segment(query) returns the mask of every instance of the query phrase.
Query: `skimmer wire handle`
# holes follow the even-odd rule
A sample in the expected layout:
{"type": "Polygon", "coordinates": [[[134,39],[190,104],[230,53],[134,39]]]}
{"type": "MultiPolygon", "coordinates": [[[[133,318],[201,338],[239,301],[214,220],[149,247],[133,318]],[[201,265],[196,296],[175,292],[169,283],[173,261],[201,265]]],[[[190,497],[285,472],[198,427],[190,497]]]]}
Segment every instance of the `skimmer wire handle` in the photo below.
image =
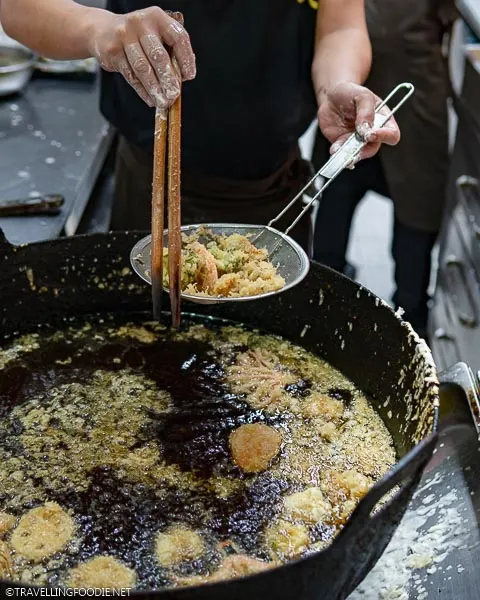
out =
{"type": "MultiPolygon", "coordinates": [[[[269,228],[282,217],[303,195],[316,180],[322,175],[326,180],[324,184],[321,188],[305,206],[297,217],[283,233],[288,234],[308,211],[313,204],[322,194],[325,190],[344,169],[354,162],[367,142],[358,132],[354,132],[346,141],[342,146],[310,180],[302,189],[288,204],[283,210],[268,223],[269,228]]],[[[375,119],[375,130],[385,126],[386,124],[413,93],[415,88],[412,83],[402,83],[392,90],[388,96],[376,107],[375,114],[380,116],[380,112],[393,97],[401,90],[406,90],[405,94],[388,114],[386,114],[384,119],[375,119]]]]}

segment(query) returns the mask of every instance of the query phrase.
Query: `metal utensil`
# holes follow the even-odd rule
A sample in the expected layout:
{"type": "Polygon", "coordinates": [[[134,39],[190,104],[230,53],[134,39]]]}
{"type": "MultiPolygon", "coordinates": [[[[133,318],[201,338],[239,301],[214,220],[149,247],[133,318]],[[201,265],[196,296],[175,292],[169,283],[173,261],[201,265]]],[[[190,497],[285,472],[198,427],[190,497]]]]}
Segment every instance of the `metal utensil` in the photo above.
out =
{"type": "Polygon", "coordinates": [[[44,195],[39,195],[26,198],[0,201],[0,217],[14,217],[44,215],[54,216],[59,214],[64,203],[64,196],[57,194],[48,194],[44,195]]]}
{"type": "Polygon", "coordinates": [[[7,46],[3,45],[0,48],[0,96],[6,96],[17,93],[22,91],[29,81],[33,73],[35,60],[33,53],[22,47],[7,46]]]}
{"type": "MultiPolygon", "coordinates": [[[[201,228],[215,235],[229,235],[236,233],[249,236],[250,241],[259,248],[266,248],[270,259],[286,282],[284,287],[276,291],[250,296],[236,297],[204,296],[181,293],[182,299],[201,304],[215,304],[219,303],[248,301],[266,297],[283,292],[300,283],[309,271],[309,260],[307,254],[288,234],[308,211],[315,201],[320,198],[323,192],[344,169],[355,163],[368,141],[355,131],[343,145],[311,179],[297,195],[289,202],[285,208],[266,225],[230,224],[199,224],[182,227],[182,232],[189,234],[198,233],[201,228]],[[293,222],[282,232],[272,226],[295,204],[302,199],[304,195],[320,176],[326,179],[321,187],[308,201],[293,222]]],[[[381,128],[388,122],[414,91],[414,86],[410,83],[401,83],[376,107],[374,128],[381,128]],[[405,94],[393,108],[385,113],[381,112],[387,104],[400,90],[406,90],[405,94]]],[[[147,282],[151,284],[151,235],[137,242],[131,253],[131,264],[136,273],[147,282]]],[[[164,233],[164,245],[168,237],[168,229],[164,233]]],[[[200,236],[200,242],[207,242],[204,236],[200,236]]]]}
{"type": "MultiPolygon", "coordinates": [[[[299,201],[310,187],[322,176],[325,181],[317,192],[305,205],[299,214],[284,232],[286,237],[309,210],[316,200],[320,198],[323,193],[343,170],[355,164],[359,157],[363,148],[367,145],[368,141],[357,132],[354,132],[339,149],[298,193],[287,205],[283,210],[268,223],[267,227],[270,228],[287,213],[290,208],[299,201]]],[[[415,88],[412,83],[401,83],[375,108],[374,129],[379,129],[385,126],[400,108],[413,93],[415,88]],[[406,90],[405,94],[394,107],[385,114],[381,112],[400,90],[406,90]]],[[[253,242],[257,243],[264,232],[260,232],[253,242]]]]}
{"type": "Polygon", "coordinates": [[[65,61],[55,60],[39,57],[35,62],[35,68],[36,70],[46,74],[57,75],[65,75],[84,74],[92,76],[96,74],[98,69],[98,63],[95,58],[91,58],[75,60],[67,60],[65,61]]]}
{"type": "MultiPolygon", "coordinates": [[[[263,240],[263,245],[268,251],[277,244],[279,238],[285,239],[286,243],[281,245],[276,256],[278,263],[277,271],[285,279],[285,285],[280,291],[286,291],[299,283],[309,272],[310,262],[306,254],[299,244],[284,234],[272,228],[268,228],[268,233],[263,240]]],[[[147,236],[138,242],[131,251],[130,258],[133,269],[147,283],[151,284],[151,236],[147,236]]],[[[263,229],[264,225],[250,225],[220,224],[204,224],[205,229],[215,235],[229,235],[236,233],[247,236],[253,236],[263,229]]],[[[255,296],[238,297],[234,298],[202,296],[182,293],[182,299],[200,304],[215,304],[230,301],[248,301],[270,296],[280,292],[277,291],[255,296]]],[[[181,233],[188,235],[198,231],[198,225],[190,225],[181,227],[181,233]]],[[[168,230],[164,230],[164,245],[168,239],[168,230]]],[[[200,236],[199,240],[201,243],[207,241],[200,236]]]]}

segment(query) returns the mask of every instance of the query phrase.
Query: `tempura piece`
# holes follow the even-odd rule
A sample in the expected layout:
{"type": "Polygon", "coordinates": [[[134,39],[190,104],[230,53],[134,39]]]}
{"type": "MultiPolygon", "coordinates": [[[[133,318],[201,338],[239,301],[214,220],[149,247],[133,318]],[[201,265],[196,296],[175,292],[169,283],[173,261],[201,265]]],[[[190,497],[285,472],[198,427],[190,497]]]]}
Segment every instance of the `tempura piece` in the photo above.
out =
{"type": "Polygon", "coordinates": [[[37,563],[64,549],[72,537],[75,527],[72,517],[57,504],[52,502],[48,502],[41,506],[32,509],[22,516],[12,535],[10,543],[15,552],[27,559],[37,563]]]}
{"type": "Polygon", "coordinates": [[[265,531],[265,538],[266,544],[270,551],[273,558],[283,561],[287,559],[292,558],[299,555],[306,550],[310,541],[307,528],[303,524],[292,523],[285,520],[279,520],[265,531]]]}
{"type": "Polygon", "coordinates": [[[203,245],[198,242],[193,242],[191,245],[191,249],[197,256],[198,261],[197,264],[197,279],[196,283],[197,289],[201,292],[209,292],[214,291],[218,278],[218,272],[216,262],[214,257],[203,245]]]}
{"type": "Polygon", "coordinates": [[[273,564],[264,562],[246,555],[237,554],[227,557],[222,563],[219,569],[210,577],[210,581],[222,581],[245,576],[260,572],[272,568],[273,564]]]}
{"type": "Polygon", "coordinates": [[[321,417],[328,421],[336,420],[341,418],[344,412],[344,404],[339,400],[334,399],[325,394],[323,394],[316,392],[312,392],[305,400],[303,404],[303,411],[304,416],[311,418],[321,417]]]}
{"type": "Polygon", "coordinates": [[[243,425],[231,433],[229,441],[233,459],[239,468],[246,473],[258,473],[267,469],[272,459],[277,455],[280,450],[282,439],[280,434],[274,428],[261,423],[243,425]]]}
{"type": "MultiPolygon", "coordinates": [[[[269,261],[268,252],[265,248],[257,248],[244,236],[239,234],[225,235],[214,235],[206,231],[200,231],[194,234],[183,237],[181,282],[183,292],[187,294],[217,297],[247,297],[277,291],[285,286],[285,280],[278,274],[275,266],[269,261]]],[[[164,285],[168,287],[168,249],[164,248],[164,285]]]]}
{"type": "Polygon", "coordinates": [[[235,394],[246,394],[246,402],[255,409],[263,409],[270,413],[279,410],[290,410],[297,413],[298,401],[286,392],[286,386],[293,384],[298,380],[298,376],[281,367],[277,356],[267,350],[257,348],[238,354],[235,363],[227,368],[227,381],[235,394]]]}
{"type": "Polygon", "coordinates": [[[353,470],[349,470],[341,473],[334,471],[327,471],[322,478],[322,488],[326,495],[334,501],[343,501],[347,499],[359,500],[366,495],[373,483],[371,479],[358,472],[353,470]]]}
{"type": "Polygon", "coordinates": [[[330,513],[332,509],[331,505],[325,498],[321,489],[317,487],[312,487],[303,491],[292,494],[284,498],[284,511],[287,516],[296,521],[299,521],[310,525],[314,525],[323,521],[330,513]]]}
{"type": "Polygon", "coordinates": [[[178,526],[170,529],[166,532],[161,532],[157,534],[155,545],[155,552],[158,563],[162,566],[169,567],[199,558],[205,551],[204,543],[200,535],[194,531],[178,526]]]}
{"type": "Polygon", "coordinates": [[[327,471],[323,476],[321,486],[322,490],[336,508],[336,513],[341,521],[345,521],[352,514],[358,503],[367,493],[373,484],[373,480],[358,472],[353,470],[343,472],[327,471]]]}
{"type": "Polygon", "coordinates": [[[276,566],[276,562],[264,562],[246,555],[239,554],[226,557],[216,572],[209,575],[203,576],[195,576],[178,579],[177,584],[182,587],[199,585],[203,584],[229,580],[254,574],[267,570],[276,566]]]}
{"type": "Polygon", "coordinates": [[[74,588],[78,588],[116,590],[134,587],[136,582],[136,575],[135,571],[129,568],[111,556],[98,556],[90,560],[77,566],[69,571],[66,582],[67,587],[74,588]]]}

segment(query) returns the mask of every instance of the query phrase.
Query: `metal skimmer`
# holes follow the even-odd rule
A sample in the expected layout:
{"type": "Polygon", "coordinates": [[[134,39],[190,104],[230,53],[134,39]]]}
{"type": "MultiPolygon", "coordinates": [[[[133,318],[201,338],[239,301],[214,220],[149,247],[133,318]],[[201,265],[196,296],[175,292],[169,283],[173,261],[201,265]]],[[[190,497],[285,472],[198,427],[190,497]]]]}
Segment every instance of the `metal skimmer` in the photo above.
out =
{"type": "MultiPolygon", "coordinates": [[[[327,188],[344,169],[355,163],[367,141],[355,131],[341,147],[286,206],[283,210],[266,225],[228,224],[221,223],[188,225],[181,228],[182,232],[187,235],[197,232],[200,228],[215,235],[230,235],[234,233],[245,235],[258,247],[266,248],[270,258],[285,281],[285,286],[280,290],[253,296],[237,297],[217,297],[186,294],[182,293],[182,299],[202,304],[213,304],[229,302],[249,301],[273,295],[288,290],[302,281],[309,271],[309,259],[304,250],[288,235],[295,226],[327,188]],[[302,200],[307,191],[320,177],[324,178],[323,185],[306,203],[294,221],[282,232],[272,227],[295,203],[302,200]]],[[[383,127],[414,92],[414,86],[410,83],[401,83],[376,107],[374,129],[383,127]],[[380,111],[402,90],[406,92],[392,109],[385,113],[380,111]]],[[[135,271],[144,281],[151,284],[151,236],[147,236],[136,244],[131,253],[131,264],[135,271]]],[[[168,230],[164,231],[164,246],[168,241],[168,230]]],[[[205,235],[198,240],[203,243],[209,242],[205,235]]]]}

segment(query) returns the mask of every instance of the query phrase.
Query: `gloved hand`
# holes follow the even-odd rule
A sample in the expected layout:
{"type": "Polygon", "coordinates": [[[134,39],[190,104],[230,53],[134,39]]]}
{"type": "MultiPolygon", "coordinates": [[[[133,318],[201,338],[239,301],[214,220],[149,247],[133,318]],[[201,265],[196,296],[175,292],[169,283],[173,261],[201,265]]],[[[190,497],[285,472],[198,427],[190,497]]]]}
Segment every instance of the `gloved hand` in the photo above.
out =
{"type": "MultiPolygon", "coordinates": [[[[331,154],[337,151],[346,140],[355,130],[368,142],[361,152],[360,159],[369,158],[377,153],[382,143],[394,146],[400,141],[400,130],[393,116],[384,127],[377,129],[372,128],[374,120],[375,108],[382,100],[368,89],[352,82],[342,82],[323,93],[319,103],[318,119],[320,128],[322,132],[332,145],[330,149],[331,154]]],[[[381,114],[388,114],[389,110],[387,105],[380,110],[381,114]]]]}
{"type": "Polygon", "coordinates": [[[180,93],[180,84],[166,48],[171,48],[179,66],[181,78],[185,80],[193,79],[196,74],[195,56],[192,49],[189,36],[184,27],[159,7],[154,6],[123,15],[119,15],[106,11],[100,11],[93,24],[90,48],[92,55],[96,57],[103,69],[113,72],[119,72],[149,106],[166,109],[173,103],[180,93]]]}

